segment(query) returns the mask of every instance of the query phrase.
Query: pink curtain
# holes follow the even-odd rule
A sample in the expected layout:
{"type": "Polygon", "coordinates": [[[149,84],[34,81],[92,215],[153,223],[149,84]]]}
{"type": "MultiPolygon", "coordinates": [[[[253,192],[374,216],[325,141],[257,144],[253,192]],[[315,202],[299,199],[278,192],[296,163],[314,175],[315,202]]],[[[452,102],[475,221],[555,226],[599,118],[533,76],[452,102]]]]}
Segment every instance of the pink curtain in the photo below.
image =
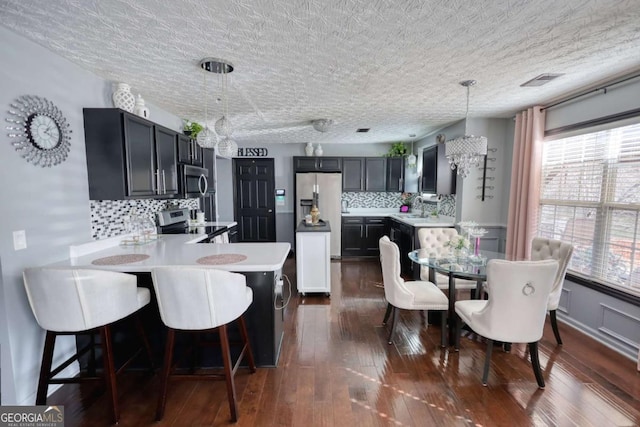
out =
{"type": "Polygon", "coordinates": [[[506,244],[506,254],[509,259],[530,259],[530,244],[537,231],[537,219],[541,178],[542,140],[544,136],[545,114],[539,105],[517,114],[515,130],[508,218],[506,244]]]}

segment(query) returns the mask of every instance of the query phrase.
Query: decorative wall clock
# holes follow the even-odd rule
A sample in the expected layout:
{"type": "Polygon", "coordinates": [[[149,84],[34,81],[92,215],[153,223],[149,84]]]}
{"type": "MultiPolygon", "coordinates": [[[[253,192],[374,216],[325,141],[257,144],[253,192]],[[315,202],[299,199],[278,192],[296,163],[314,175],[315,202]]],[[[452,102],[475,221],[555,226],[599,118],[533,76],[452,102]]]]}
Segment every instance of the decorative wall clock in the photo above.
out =
{"type": "Polygon", "coordinates": [[[7,135],[14,139],[11,143],[21,156],[33,164],[48,167],[61,163],[66,159],[70,149],[70,137],[71,129],[61,111],[50,101],[45,98],[29,95],[23,95],[10,104],[9,116],[5,119],[12,125],[5,127],[11,132],[7,135]]]}

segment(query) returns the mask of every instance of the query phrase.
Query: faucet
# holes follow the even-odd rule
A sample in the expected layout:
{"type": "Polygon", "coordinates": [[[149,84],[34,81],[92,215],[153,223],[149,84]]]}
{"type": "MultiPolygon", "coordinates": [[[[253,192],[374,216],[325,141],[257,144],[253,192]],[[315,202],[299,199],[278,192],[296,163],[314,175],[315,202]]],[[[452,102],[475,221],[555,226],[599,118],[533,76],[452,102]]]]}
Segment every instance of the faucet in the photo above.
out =
{"type": "Polygon", "coordinates": [[[419,195],[414,198],[414,202],[413,203],[415,204],[419,202],[421,210],[420,216],[423,217],[425,217],[425,205],[424,198],[420,195],[419,195]]]}

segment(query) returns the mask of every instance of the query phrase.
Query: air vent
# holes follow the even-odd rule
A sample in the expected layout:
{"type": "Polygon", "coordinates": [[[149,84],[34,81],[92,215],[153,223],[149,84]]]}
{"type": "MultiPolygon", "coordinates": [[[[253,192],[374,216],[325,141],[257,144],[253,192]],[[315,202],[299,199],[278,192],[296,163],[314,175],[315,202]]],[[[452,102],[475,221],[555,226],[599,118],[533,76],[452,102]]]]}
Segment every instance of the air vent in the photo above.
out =
{"type": "Polygon", "coordinates": [[[538,76],[520,85],[522,87],[534,87],[541,86],[563,75],[558,73],[546,73],[538,76]]]}
{"type": "Polygon", "coordinates": [[[369,132],[370,128],[358,128],[356,132],[359,133],[364,133],[369,132]]]}

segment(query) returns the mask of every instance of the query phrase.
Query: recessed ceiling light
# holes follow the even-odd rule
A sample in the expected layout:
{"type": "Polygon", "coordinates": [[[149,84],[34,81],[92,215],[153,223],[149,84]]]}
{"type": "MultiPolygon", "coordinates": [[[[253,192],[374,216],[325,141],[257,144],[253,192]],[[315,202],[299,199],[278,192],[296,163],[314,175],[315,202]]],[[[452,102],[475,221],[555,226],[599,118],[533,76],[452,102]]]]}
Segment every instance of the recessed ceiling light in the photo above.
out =
{"type": "Polygon", "coordinates": [[[359,128],[355,131],[358,133],[365,133],[369,131],[371,129],[369,128],[359,128]]]}
{"type": "Polygon", "coordinates": [[[534,87],[541,86],[565,74],[557,73],[545,73],[539,75],[532,79],[520,85],[522,87],[534,87]]]}

